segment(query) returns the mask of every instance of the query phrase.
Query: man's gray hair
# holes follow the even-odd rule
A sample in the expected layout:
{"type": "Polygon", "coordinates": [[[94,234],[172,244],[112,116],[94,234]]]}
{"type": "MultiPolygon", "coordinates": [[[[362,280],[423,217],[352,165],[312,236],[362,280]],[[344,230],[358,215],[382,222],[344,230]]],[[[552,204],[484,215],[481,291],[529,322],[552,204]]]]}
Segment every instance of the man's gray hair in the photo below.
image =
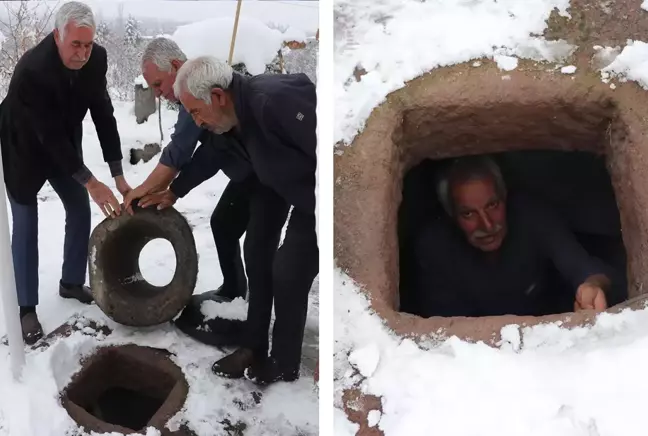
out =
{"type": "Polygon", "coordinates": [[[160,71],[167,72],[172,69],[172,61],[175,60],[185,62],[187,58],[176,42],[169,38],[163,37],[157,37],[149,42],[144,51],[142,58],[142,67],[145,62],[152,62],[160,71]]]}
{"type": "Polygon", "coordinates": [[[478,179],[492,178],[498,195],[502,200],[506,198],[507,190],[500,168],[494,160],[486,156],[469,156],[460,158],[451,163],[449,167],[443,172],[437,184],[437,194],[440,202],[446,212],[449,216],[454,217],[455,213],[454,205],[451,194],[451,186],[455,183],[465,182],[478,179]]]}
{"type": "Polygon", "coordinates": [[[57,11],[55,18],[55,26],[58,31],[61,40],[65,40],[65,29],[66,25],[72,22],[78,27],[87,27],[96,30],[94,15],[91,8],[87,4],[74,1],[63,4],[57,11]]]}
{"type": "Polygon", "coordinates": [[[233,75],[233,69],[226,63],[212,56],[201,56],[186,62],[179,70],[173,87],[175,96],[179,99],[182,92],[186,90],[194,97],[202,100],[211,105],[211,89],[218,87],[224,89],[228,89],[232,81],[233,75]]]}

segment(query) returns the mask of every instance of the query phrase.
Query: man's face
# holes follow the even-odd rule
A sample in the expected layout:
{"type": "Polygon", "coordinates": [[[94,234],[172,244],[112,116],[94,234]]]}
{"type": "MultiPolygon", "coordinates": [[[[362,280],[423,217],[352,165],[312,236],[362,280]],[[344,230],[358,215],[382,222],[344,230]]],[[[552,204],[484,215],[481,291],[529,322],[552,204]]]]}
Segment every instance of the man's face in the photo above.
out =
{"type": "Polygon", "coordinates": [[[94,30],[88,27],[79,27],[73,22],[69,22],[65,27],[65,34],[62,40],[57,28],[54,31],[54,36],[61,60],[66,67],[73,70],[79,70],[86,64],[90,57],[92,49],[94,37],[94,30]]]}
{"type": "Polygon", "coordinates": [[[505,200],[499,198],[494,181],[491,177],[452,184],[451,193],[454,203],[457,224],[465,234],[469,243],[475,247],[485,252],[491,252],[500,249],[507,232],[505,200]]]}
{"type": "Polygon", "coordinates": [[[202,128],[217,134],[222,134],[229,131],[237,124],[233,112],[232,106],[230,103],[229,96],[220,89],[213,89],[211,96],[211,104],[208,104],[204,101],[193,96],[186,90],[181,93],[180,100],[182,104],[191,115],[197,125],[202,128]]]}
{"type": "Polygon", "coordinates": [[[174,59],[171,63],[171,71],[162,71],[151,61],[144,62],[142,69],[143,76],[149,86],[153,89],[156,97],[163,97],[168,100],[174,102],[178,101],[173,92],[173,87],[178,69],[182,66],[182,62],[174,59]]]}

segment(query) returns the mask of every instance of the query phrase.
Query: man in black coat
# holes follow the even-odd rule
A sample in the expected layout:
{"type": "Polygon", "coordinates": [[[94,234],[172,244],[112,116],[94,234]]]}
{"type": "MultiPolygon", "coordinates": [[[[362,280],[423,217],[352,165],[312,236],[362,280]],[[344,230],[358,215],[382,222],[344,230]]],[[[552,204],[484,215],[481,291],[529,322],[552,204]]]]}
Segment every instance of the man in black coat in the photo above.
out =
{"type": "MultiPolygon", "coordinates": [[[[249,304],[246,326],[247,332],[245,342],[241,348],[216,362],[212,369],[218,375],[233,378],[245,377],[261,385],[279,381],[292,381],[298,378],[309,291],[318,272],[318,255],[315,212],[316,130],[316,96],[314,84],[303,74],[271,75],[265,74],[249,78],[234,73],[228,65],[212,57],[200,57],[186,62],[178,73],[174,86],[175,93],[198,125],[216,134],[229,136],[230,151],[251,164],[260,183],[252,194],[244,249],[249,285],[249,304]],[[268,333],[274,301],[275,315],[271,353],[268,357],[268,333]],[[287,213],[293,206],[283,244],[277,250],[287,213]]],[[[184,192],[214,174],[221,151],[217,146],[219,144],[203,143],[168,191],[143,199],[143,205],[158,203],[164,208],[176,200],[175,192],[184,192]]]]}
{"type": "Polygon", "coordinates": [[[104,156],[122,196],[131,189],[123,177],[121,146],[112,104],[106,88],[107,54],[104,48],[93,43],[95,24],[92,10],[84,3],[68,2],[57,11],[55,30],[21,58],[15,68],[7,95],[0,108],[0,138],[5,181],[13,215],[12,253],[24,341],[31,345],[44,334],[35,312],[38,301],[38,223],[37,194],[47,180],[61,199],[66,211],[65,237],[62,276],[59,286],[59,296],[90,303],[92,298],[89,288],[84,286],[87,266],[90,219],[89,194],[105,215],[113,217],[120,214],[120,206],[111,189],[96,179],[84,164],[82,154],[82,122],[89,108],[96,128],[104,156]]]}

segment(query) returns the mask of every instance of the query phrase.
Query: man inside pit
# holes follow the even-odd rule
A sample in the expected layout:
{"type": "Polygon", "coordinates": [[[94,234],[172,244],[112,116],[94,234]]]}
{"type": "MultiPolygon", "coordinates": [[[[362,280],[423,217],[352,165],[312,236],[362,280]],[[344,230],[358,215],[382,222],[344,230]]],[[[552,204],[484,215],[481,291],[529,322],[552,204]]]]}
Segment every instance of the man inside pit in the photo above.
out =
{"type": "Polygon", "coordinates": [[[446,214],[424,225],[416,242],[413,284],[407,310],[419,316],[456,316],[541,315],[548,302],[550,288],[549,267],[552,263],[573,288],[574,311],[589,310],[603,311],[607,308],[606,293],[611,285],[607,266],[587,253],[561,219],[547,206],[521,193],[509,193],[498,165],[488,156],[471,156],[454,160],[441,174],[435,190],[446,214]]]}

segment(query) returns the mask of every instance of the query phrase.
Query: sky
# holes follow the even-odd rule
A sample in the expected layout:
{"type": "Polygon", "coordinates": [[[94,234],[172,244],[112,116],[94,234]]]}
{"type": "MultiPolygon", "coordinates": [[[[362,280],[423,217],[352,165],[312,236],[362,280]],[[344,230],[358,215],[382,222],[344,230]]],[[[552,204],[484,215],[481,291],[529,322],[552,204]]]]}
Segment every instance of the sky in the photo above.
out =
{"type": "MultiPolygon", "coordinates": [[[[84,0],[92,7],[96,14],[104,19],[115,17],[119,15],[121,9],[125,17],[132,15],[140,19],[158,19],[162,21],[187,22],[235,15],[237,2],[230,0],[207,1],[155,0],[132,0],[126,1],[104,0],[84,0]]],[[[242,3],[241,16],[256,18],[266,22],[286,23],[313,35],[318,28],[319,14],[318,16],[319,1],[268,1],[246,0],[242,3]]],[[[5,7],[0,7],[0,19],[7,14],[5,7]]],[[[41,2],[53,6],[61,3],[56,1],[41,2]]],[[[4,4],[15,4],[18,2],[0,2],[4,4]]]]}

